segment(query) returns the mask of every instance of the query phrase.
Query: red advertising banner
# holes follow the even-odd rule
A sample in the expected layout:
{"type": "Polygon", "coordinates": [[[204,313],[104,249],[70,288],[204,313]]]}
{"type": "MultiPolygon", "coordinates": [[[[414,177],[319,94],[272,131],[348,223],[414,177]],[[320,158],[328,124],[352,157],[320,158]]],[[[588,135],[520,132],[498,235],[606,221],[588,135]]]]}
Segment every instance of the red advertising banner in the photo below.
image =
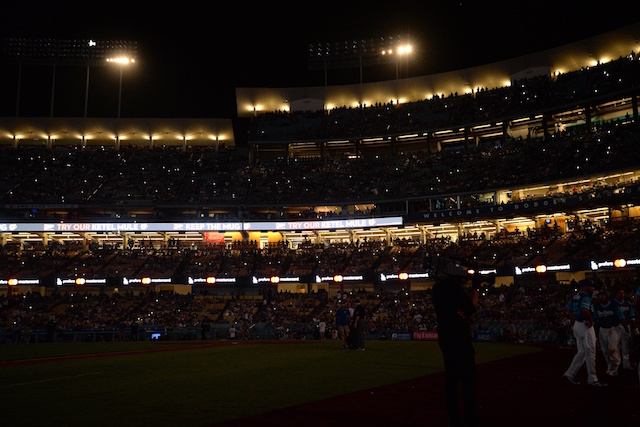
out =
{"type": "Polygon", "coordinates": [[[204,233],[205,237],[205,242],[208,243],[215,243],[224,244],[225,239],[224,234],[225,233],[213,232],[206,232],[204,233]]]}
{"type": "Polygon", "coordinates": [[[413,331],[413,340],[418,341],[436,341],[438,338],[437,332],[435,331],[420,330],[416,331],[413,331]]]}

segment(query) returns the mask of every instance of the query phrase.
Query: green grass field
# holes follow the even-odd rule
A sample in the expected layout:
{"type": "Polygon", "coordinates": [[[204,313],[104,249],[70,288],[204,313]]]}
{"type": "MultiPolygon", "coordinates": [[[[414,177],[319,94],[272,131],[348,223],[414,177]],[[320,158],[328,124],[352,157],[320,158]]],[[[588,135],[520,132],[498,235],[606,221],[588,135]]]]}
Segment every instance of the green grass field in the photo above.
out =
{"type": "MultiPolygon", "coordinates": [[[[2,426],[205,426],[221,421],[263,413],[274,409],[287,407],[428,375],[442,370],[442,358],[436,342],[403,342],[375,341],[367,342],[367,351],[342,350],[338,342],[245,342],[234,344],[192,342],[188,343],[109,343],[6,345],[0,346],[0,387],[5,405],[2,417],[2,426]],[[21,362],[25,359],[42,359],[38,363],[21,362]]],[[[493,344],[477,344],[477,364],[534,351],[536,347],[493,344]]]]}

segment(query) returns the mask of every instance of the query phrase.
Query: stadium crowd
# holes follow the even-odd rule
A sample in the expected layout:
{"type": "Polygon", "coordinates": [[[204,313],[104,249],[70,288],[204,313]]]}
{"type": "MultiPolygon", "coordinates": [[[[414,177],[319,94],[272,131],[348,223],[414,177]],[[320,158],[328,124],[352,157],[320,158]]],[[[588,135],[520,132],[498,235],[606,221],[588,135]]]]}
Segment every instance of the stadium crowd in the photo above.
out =
{"type": "MultiPolygon", "coordinates": [[[[376,202],[406,198],[444,196],[453,194],[484,193],[493,189],[508,188],[633,169],[639,162],[637,125],[617,122],[601,124],[593,133],[580,130],[557,133],[549,138],[513,139],[503,142],[493,141],[468,150],[444,150],[435,154],[424,151],[354,159],[339,157],[314,159],[259,161],[252,165],[235,157],[235,149],[217,150],[206,148],[157,148],[123,147],[118,151],[101,147],[55,146],[50,149],[32,146],[0,148],[0,161],[7,166],[6,178],[0,185],[0,201],[4,204],[20,204],[115,205],[122,202],[187,205],[226,203],[232,202],[236,205],[264,204],[275,207],[283,203],[301,203],[311,206],[323,203],[376,202]]],[[[231,218],[253,215],[246,210],[239,209],[231,214],[231,218]]],[[[310,210],[295,214],[304,218],[317,214],[310,210]]],[[[283,213],[275,212],[270,215],[276,218],[283,213]]],[[[444,204],[433,208],[450,208],[444,204]]],[[[363,215],[375,213],[362,211],[363,215]]]]}
{"type": "MultiPolygon", "coordinates": [[[[237,338],[288,339],[318,339],[320,323],[325,325],[323,338],[336,338],[335,315],[341,301],[352,306],[357,298],[368,312],[366,330],[371,338],[384,339],[418,330],[434,330],[436,322],[429,289],[411,289],[411,283],[388,285],[380,284],[366,290],[346,285],[330,296],[326,291],[304,293],[276,292],[274,287],[220,288],[213,286],[196,287],[187,295],[171,292],[154,291],[152,287],[130,288],[118,294],[75,286],[57,288],[46,297],[37,292],[0,298],[0,319],[4,341],[30,340],[32,330],[49,331],[81,332],[82,339],[104,338],[104,331],[128,331],[134,325],[144,331],[175,331],[181,336],[205,323],[215,326],[217,337],[227,337],[232,326],[237,338]]],[[[317,274],[360,274],[366,271],[390,273],[402,271],[428,271],[432,256],[471,260],[478,265],[494,267],[506,264],[534,263],[541,260],[550,263],[570,262],[582,256],[612,258],[638,256],[636,243],[640,237],[639,222],[630,220],[619,224],[601,225],[585,221],[571,233],[535,230],[490,238],[470,236],[456,240],[436,238],[422,242],[400,239],[387,246],[380,241],[322,244],[303,243],[295,250],[282,245],[261,249],[256,245],[177,247],[102,248],[95,246],[83,252],[81,245],[50,245],[18,250],[6,248],[0,254],[0,271],[8,277],[28,277],[35,269],[60,276],[70,272],[77,277],[100,277],[117,272],[125,274],[176,274],[181,266],[190,274],[206,271],[221,276],[240,273],[243,268],[247,274],[278,274],[310,272],[317,274]]],[[[557,283],[552,275],[518,279],[509,286],[484,285],[475,330],[490,333],[491,339],[565,343],[569,340],[570,321],[563,304],[577,288],[576,284],[557,283]]],[[[631,300],[638,283],[630,279],[603,279],[602,284],[608,289],[623,289],[631,300]]]]}
{"type": "Polygon", "coordinates": [[[546,112],[552,106],[586,105],[592,100],[602,98],[603,94],[616,94],[637,86],[640,82],[638,78],[639,59],[634,51],[628,56],[609,62],[554,76],[545,75],[512,81],[509,86],[491,89],[485,88],[475,88],[471,93],[463,94],[454,93],[433,95],[431,99],[399,104],[393,101],[355,107],[345,106],[328,111],[310,112],[277,112],[260,114],[252,121],[251,138],[256,141],[278,141],[323,140],[338,138],[361,138],[469,126],[490,122],[494,123],[546,112]]]}
{"type": "MultiPolygon", "coordinates": [[[[310,207],[291,214],[301,218],[319,218],[341,212],[318,213],[312,208],[323,204],[370,203],[411,198],[434,198],[430,211],[499,202],[475,200],[473,194],[623,171],[635,173],[640,160],[640,126],[634,118],[628,118],[552,131],[541,137],[484,139],[471,148],[447,147],[375,156],[261,159],[249,162],[233,148],[187,147],[118,147],[21,145],[0,147],[3,179],[0,183],[0,204],[6,206],[54,205],[99,207],[89,211],[94,220],[101,207],[115,208],[128,202],[153,207],[156,219],[170,214],[160,206],[232,205],[228,213],[215,213],[216,220],[288,216],[277,208],[291,203],[310,207]],[[272,211],[244,209],[244,205],[274,206],[272,211]],[[449,195],[463,196],[452,204],[449,195]]],[[[430,237],[425,241],[400,239],[339,242],[303,242],[293,249],[285,242],[262,247],[256,242],[236,242],[229,244],[186,243],[179,241],[100,244],[92,243],[13,243],[0,247],[0,277],[23,278],[206,277],[363,275],[369,277],[406,272],[428,272],[437,257],[462,259],[487,268],[527,265],[572,263],[588,260],[638,257],[639,220],[628,219],[614,223],[596,223],[577,219],[568,233],[551,226],[485,235],[461,235],[455,242],[446,237],[430,237]]],[[[366,339],[411,339],[413,331],[437,331],[431,288],[406,282],[362,287],[343,284],[340,289],[311,291],[311,280],[306,293],[279,291],[272,285],[250,287],[196,286],[188,294],[142,286],[117,291],[107,287],[58,286],[45,292],[13,293],[0,297],[0,343],[21,343],[67,341],[174,339],[340,339],[335,315],[342,306],[352,310],[358,304],[364,307],[366,339]]],[[[499,122],[526,116],[605,100],[604,95],[621,96],[640,86],[640,60],[634,55],[571,73],[527,79],[499,89],[476,88],[472,94],[437,95],[430,99],[401,105],[389,103],[319,112],[261,114],[251,120],[251,141],[279,141],[353,139],[499,122]]],[[[509,284],[483,284],[473,330],[477,340],[570,344],[572,320],[564,304],[578,289],[577,282],[559,283],[552,274],[516,278],[509,284]]],[[[627,301],[633,302],[639,281],[621,276],[614,279],[596,278],[601,291],[622,290],[627,301]]],[[[76,219],[85,212],[78,207],[59,217],[46,209],[31,209],[24,218],[76,219]]],[[[591,191],[603,183],[594,180],[580,187],[551,190],[545,197],[591,191]]],[[[634,178],[609,185],[615,188],[637,182],[634,178]]],[[[358,215],[377,214],[369,206],[358,215]]]]}
{"type": "MultiPolygon", "coordinates": [[[[79,290],[57,290],[46,297],[38,293],[0,297],[0,318],[3,343],[67,340],[145,340],[153,332],[161,333],[164,339],[198,339],[197,331],[204,324],[216,328],[216,335],[209,333],[204,337],[216,339],[230,338],[230,329],[234,328],[236,339],[339,339],[335,321],[336,311],[343,302],[351,309],[357,299],[366,307],[366,330],[368,339],[392,339],[399,334],[410,334],[414,331],[435,331],[436,323],[430,289],[413,291],[404,288],[395,290],[353,290],[330,296],[325,292],[311,293],[266,292],[262,295],[200,295],[150,291],[135,294],[131,292],[109,294],[79,290]],[[320,333],[321,322],[325,325],[324,333],[320,333]],[[139,335],[132,336],[132,325],[139,335]]],[[[488,334],[484,339],[494,341],[568,344],[571,339],[571,321],[564,304],[578,288],[577,283],[564,284],[543,280],[537,283],[497,287],[485,286],[481,293],[479,311],[474,324],[474,332],[488,334]]],[[[624,289],[627,300],[632,303],[637,282],[630,280],[606,281],[601,284],[611,289],[624,289]]]]}
{"type": "Polygon", "coordinates": [[[467,260],[475,265],[491,268],[546,264],[550,265],[594,260],[629,259],[639,256],[637,242],[640,237],[640,227],[637,219],[598,224],[587,219],[575,222],[575,228],[568,232],[546,225],[538,229],[497,233],[490,235],[466,234],[454,241],[447,237],[432,237],[423,241],[401,238],[390,241],[374,239],[334,242],[313,242],[304,239],[297,247],[289,247],[288,242],[271,243],[262,247],[255,241],[216,244],[173,241],[158,243],[140,241],[135,247],[114,242],[100,244],[93,242],[86,246],[81,242],[68,242],[63,244],[53,240],[46,245],[41,242],[10,243],[0,249],[0,278],[62,278],[77,277],[87,279],[114,277],[234,277],[253,276],[264,277],[321,276],[334,274],[376,276],[401,272],[419,273],[429,270],[430,258],[441,256],[467,260]]]}

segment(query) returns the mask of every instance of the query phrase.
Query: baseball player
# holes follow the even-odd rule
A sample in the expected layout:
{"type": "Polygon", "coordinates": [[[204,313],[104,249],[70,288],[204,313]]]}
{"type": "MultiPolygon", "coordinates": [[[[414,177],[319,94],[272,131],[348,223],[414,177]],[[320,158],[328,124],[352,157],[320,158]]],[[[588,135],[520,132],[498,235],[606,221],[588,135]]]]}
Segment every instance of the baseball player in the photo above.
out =
{"type": "Polygon", "coordinates": [[[604,386],[608,385],[599,381],[596,372],[596,337],[593,325],[593,307],[591,299],[594,289],[594,283],[589,279],[584,279],[579,282],[579,291],[569,301],[566,305],[566,307],[574,319],[573,332],[576,340],[577,348],[577,352],[572,361],[569,367],[564,374],[564,377],[573,384],[580,384],[575,377],[578,371],[585,363],[588,377],[587,381],[589,385],[598,386],[604,386]]]}
{"type": "Polygon", "coordinates": [[[609,300],[609,291],[603,288],[598,295],[599,300],[594,306],[594,320],[598,328],[598,337],[601,349],[607,364],[607,375],[614,377],[618,375],[618,369],[621,363],[620,352],[620,324],[626,324],[624,317],[619,305],[609,300]]]}
{"type": "Polygon", "coordinates": [[[623,367],[623,369],[633,369],[630,360],[630,344],[632,335],[636,332],[635,317],[635,312],[632,305],[625,297],[625,291],[623,287],[617,289],[615,298],[613,300],[620,308],[624,316],[626,324],[620,324],[621,346],[621,356],[623,367]]]}

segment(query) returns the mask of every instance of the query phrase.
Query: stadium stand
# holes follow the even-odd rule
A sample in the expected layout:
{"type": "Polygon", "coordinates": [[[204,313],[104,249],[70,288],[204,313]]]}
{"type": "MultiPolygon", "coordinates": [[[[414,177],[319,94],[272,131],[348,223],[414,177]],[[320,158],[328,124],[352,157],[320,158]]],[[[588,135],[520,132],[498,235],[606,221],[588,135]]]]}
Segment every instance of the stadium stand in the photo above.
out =
{"type": "Polygon", "coordinates": [[[333,318],[339,301],[362,301],[369,314],[367,328],[369,339],[410,339],[415,331],[435,331],[430,289],[433,260],[441,256],[461,258],[486,273],[476,329],[477,339],[567,343],[568,322],[561,304],[576,289],[575,281],[590,274],[610,287],[623,287],[631,299],[640,262],[638,210],[640,161],[637,97],[640,61],[634,53],[616,60],[575,71],[517,81],[497,89],[479,88],[472,93],[443,95],[408,103],[380,103],[356,108],[343,107],[321,112],[270,112],[253,116],[249,130],[250,156],[242,158],[237,147],[49,144],[26,142],[0,146],[3,179],[0,183],[1,246],[0,255],[0,341],[8,343],[135,339],[130,326],[138,325],[139,339],[198,339],[203,317],[211,323],[210,339],[318,339],[320,321],[328,324],[327,337],[334,337],[333,318]],[[365,225],[287,234],[271,228],[253,236],[250,230],[160,233],[120,230],[62,233],[58,230],[13,232],[11,225],[83,223],[133,224],[210,221],[229,226],[254,221],[317,221],[362,218],[365,225]],[[402,226],[371,229],[366,221],[391,216],[402,217],[402,226]],[[525,222],[511,223],[526,206],[525,222]],[[410,133],[420,135],[409,143],[399,137],[410,133]],[[524,117],[525,133],[515,124],[524,117]],[[296,150],[298,144],[315,148],[296,150]]]}

